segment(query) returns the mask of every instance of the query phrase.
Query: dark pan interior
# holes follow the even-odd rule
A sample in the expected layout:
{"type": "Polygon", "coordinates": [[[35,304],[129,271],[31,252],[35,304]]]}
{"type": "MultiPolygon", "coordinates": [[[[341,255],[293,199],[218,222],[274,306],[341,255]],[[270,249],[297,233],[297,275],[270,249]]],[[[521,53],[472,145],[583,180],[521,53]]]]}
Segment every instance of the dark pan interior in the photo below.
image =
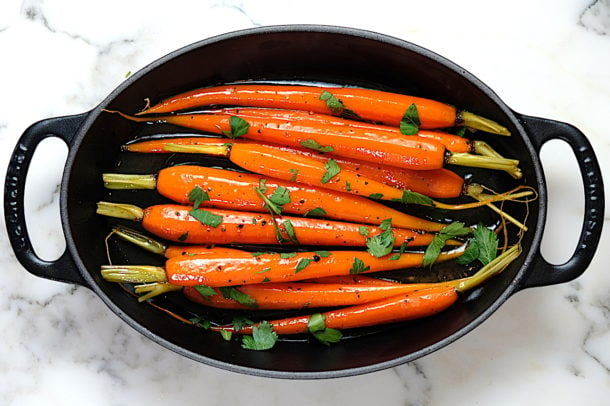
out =
{"type": "MultiPolygon", "coordinates": [[[[176,154],[148,156],[121,153],[118,146],[132,139],[159,132],[182,132],[174,127],[136,124],[95,109],[76,143],[67,184],[67,225],[77,256],[87,271],[85,277],[104,301],[130,324],[154,340],[182,354],[206,363],[242,372],[283,377],[316,377],[339,376],[372,371],[414,359],[447,344],[479,323],[509,296],[516,280],[522,275],[525,254],[502,274],[481,288],[463,296],[455,306],[437,316],[409,323],[353,332],[349,338],[328,348],[303,338],[281,341],[272,351],[260,352],[242,350],[238,342],[225,342],[220,336],[181,322],[146,304],[140,304],[127,292],[116,285],[103,281],[98,273],[100,265],[107,263],[104,238],[118,221],[104,219],[94,214],[96,201],[107,199],[144,205],[166,201],[151,191],[109,192],[102,187],[101,176],[102,172],[150,173],[170,164],[193,162],[209,165],[228,166],[224,160],[176,154]]],[[[473,77],[427,51],[401,42],[366,34],[334,29],[311,31],[305,28],[259,30],[208,40],[179,51],[136,74],[99,106],[133,113],[143,107],[145,97],[154,102],[176,93],[199,87],[241,80],[267,80],[325,82],[371,87],[437,99],[499,121],[515,134],[510,138],[477,134],[477,138],[489,141],[501,154],[521,159],[525,183],[537,187],[538,183],[528,143],[518,129],[510,111],[473,77]]],[[[114,263],[141,263],[160,264],[161,259],[126,244],[110,240],[110,247],[114,263]]],[[[481,171],[459,171],[498,191],[509,190],[516,182],[505,173],[481,171]]],[[[207,312],[203,309],[192,305],[175,293],[155,302],[187,317],[207,312]]],[[[482,220],[489,225],[496,220],[486,209],[451,215],[472,224],[482,220]]],[[[538,205],[530,205],[527,223],[532,230],[524,236],[523,245],[527,250],[532,244],[540,211],[538,205]]],[[[508,204],[504,207],[518,218],[526,218],[525,206],[508,204]]],[[[466,270],[447,265],[440,269],[443,276],[453,276],[466,270]]],[[[430,274],[428,270],[413,270],[404,275],[419,276],[430,274]]],[[[209,316],[219,319],[230,317],[221,312],[211,312],[209,316]]],[[[510,227],[512,243],[516,240],[515,229],[510,227]]]]}

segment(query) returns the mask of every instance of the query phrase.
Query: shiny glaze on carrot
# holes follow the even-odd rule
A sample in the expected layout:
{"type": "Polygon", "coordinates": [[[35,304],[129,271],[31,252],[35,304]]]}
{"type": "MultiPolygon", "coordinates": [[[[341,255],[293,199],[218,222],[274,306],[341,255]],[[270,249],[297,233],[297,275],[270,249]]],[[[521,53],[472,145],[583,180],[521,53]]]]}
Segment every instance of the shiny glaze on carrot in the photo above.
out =
{"type": "Polygon", "coordinates": [[[417,106],[422,128],[438,128],[449,127],[459,124],[458,112],[454,107],[434,100],[376,90],[356,88],[326,87],[286,85],[241,84],[239,85],[228,85],[198,89],[186,92],[167,99],[158,104],[144,110],[138,114],[167,113],[197,107],[213,105],[232,105],[274,108],[280,107],[329,114],[333,113],[325,102],[319,99],[322,93],[327,90],[343,102],[346,107],[363,119],[398,126],[408,107],[413,103],[417,106]]]}
{"type": "Polygon", "coordinates": [[[401,228],[419,229],[429,231],[439,231],[444,225],[416,217],[390,208],[372,200],[351,194],[296,183],[258,175],[206,167],[187,165],[177,165],[160,170],[157,177],[157,191],[162,195],[179,203],[188,204],[190,192],[197,186],[206,192],[211,200],[202,202],[203,206],[259,212],[267,212],[264,202],[255,189],[260,187],[261,179],[265,179],[266,196],[271,196],[279,186],[289,190],[290,202],[283,206],[283,213],[304,215],[309,211],[320,207],[327,213],[323,217],[345,221],[370,224],[378,224],[390,217],[394,226],[401,228]]]}
{"type": "MultiPolygon", "coordinates": [[[[441,286],[439,287],[432,287],[394,296],[376,301],[329,311],[323,313],[326,328],[332,328],[340,330],[406,321],[431,316],[445,310],[456,302],[459,295],[453,286],[441,286]]],[[[305,315],[269,321],[275,332],[282,335],[308,333],[308,325],[311,315],[305,315]]],[[[237,332],[241,334],[252,334],[253,326],[246,326],[237,332]]],[[[231,326],[221,326],[214,329],[236,332],[231,326]]]]}
{"type": "MultiPolygon", "coordinates": [[[[464,185],[464,179],[455,173],[445,168],[432,170],[413,170],[395,167],[341,157],[328,153],[321,154],[309,149],[268,144],[270,146],[289,152],[305,155],[323,162],[331,158],[337,162],[343,170],[348,170],[393,187],[401,189],[405,189],[424,194],[432,198],[453,198],[461,195],[464,185]]],[[[260,143],[252,140],[205,137],[168,137],[131,143],[124,146],[125,150],[133,152],[152,153],[167,153],[172,152],[165,149],[168,144],[185,145],[210,145],[228,143],[260,143]]]]}
{"type": "MultiPolygon", "coordinates": [[[[300,252],[289,258],[283,258],[278,254],[264,254],[254,256],[248,253],[243,253],[231,255],[210,253],[204,256],[180,257],[175,257],[166,261],[165,269],[169,283],[182,286],[206,285],[213,287],[231,286],[267,282],[287,282],[328,276],[349,275],[353,273],[354,263],[358,260],[363,262],[362,272],[374,272],[401,269],[421,266],[424,253],[404,253],[397,259],[390,259],[393,255],[377,258],[365,251],[331,251],[331,255],[322,257],[314,252],[300,252]],[[303,260],[307,260],[307,265],[299,270],[299,263],[303,260]]],[[[462,254],[461,250],[441,253],[437,261],[444,261],[457,258],[462,254]]]]}
{"type": "MultiPolygon", "coordinates": [[[[216,227],[205,225],[189,214],[191,207],[171,204],[150,206],[144,210],[142,225],[146,230],[159,237],[172,241],[194,244],[279,244],[272,216],[268,214],[255,213],[216,209],[205,209],[210,213],[222,217],[222,223],[216,227]]],[[[278,226],[284,238],[288,238],[285,224],[289,219],[299,244],[304,245],[351,246],[365,246],[368,239],[359,232],[361,224],[319,219],[283,216],[276,219],[278,226]]],[[[395,246],[399,246],[403,243],[410,245],[428,245],[434,235],[396,227],[393,231],[395,238],[395,246]]],[[[379,227],[368,226],[369,238],[383,232],[379,227]]]]}
{"type": "Polygon", "coordinates": [[[251,309],[266,310],[271,309],[284,310],[322,307],[349,306],[380,300],[388,297],[411,292],[435,286],[432,284],[409,284],[369,285],[364,283],[356,284],[329,284],[296,282],[292,283],[269,283],[246,285],[235,288],[255,301],[254,305],[250,306],[242,304],[230,298],[225,298],[217,288],[216,294],[204,297],[193,287],[185,287],[182,292],[191,301],[210,307],[228,309],[251,309]]]}

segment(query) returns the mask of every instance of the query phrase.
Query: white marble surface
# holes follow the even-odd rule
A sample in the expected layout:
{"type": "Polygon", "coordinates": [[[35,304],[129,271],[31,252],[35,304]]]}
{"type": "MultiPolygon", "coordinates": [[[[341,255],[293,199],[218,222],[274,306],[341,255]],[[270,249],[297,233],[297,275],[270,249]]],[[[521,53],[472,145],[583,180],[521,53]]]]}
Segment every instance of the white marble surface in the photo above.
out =
{"type": "MultiPolygon", "coordinates": [[[[606,228],[598,254],[584,275],[571,283],[525,291],[514,296],[484,324],[450,346],[410,364],[369,375],[321,381],[290,381],[244,376],[195,363],[152,343],[118,319],[90,290],[33,277],[18,264],[9,248],[5,231],[0,232],[0,292],[0,405],[73,404],[103,405],[206,404],[302,405],[317,404],[458,405],[573,404],[606,405],[610,391],[610,305],[609,240],[606,228]]],[[[486,82],[509,106],[523,113],[568,121],[582,130],[592,142],[607,175],[610,148],[607,120],[610,107],[610,0],[488,2],[479,0],[457,2],[336,1],[148,1],[4,0],[0,4],[0,165],[3,169],[19,136],[28,125],[42,118],[82,112],[93,107],[124,79],[126,72],[133,72],[173,49],[216,34],[252,26],[294,23],[319,23],[369,29],[415,42],[453,60],[486,82]]],[[[550,214],[543,246],[546,257],[557,264],[570,257],[583,212],[580,185],[571,152],[562,142],[554,142],[542,152],[550,190],[550,214]]],[[[42,146],[30,175],[27,198],[28,220],[41,256],[54,259],[65,247],[58,220],[58,184],[66,152],[60,141],[53,140],[42,146]]]]}

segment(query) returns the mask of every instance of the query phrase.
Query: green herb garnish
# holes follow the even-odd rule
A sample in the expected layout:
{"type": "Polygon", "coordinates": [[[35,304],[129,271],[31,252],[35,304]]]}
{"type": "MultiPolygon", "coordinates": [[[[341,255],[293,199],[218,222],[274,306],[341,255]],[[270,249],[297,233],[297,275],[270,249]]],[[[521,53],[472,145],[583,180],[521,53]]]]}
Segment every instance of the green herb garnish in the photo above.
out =
{"type": "Polygon", "coordinates": [[[366,237],[368,236],[370,232],[368,227],[364,226],[360,226],[359,229],[359,234],[366,237]]]}
{"type": "Polygon", "coordinates": [[[308,329],[311,334],[319,341],[325,345],[329,345],[337,342],[342,338],[342,334],[339,330],[331,328],[327,328],[325,325],[325,319],[323,315],[319,313],[316,313],[311,316],[308,322],[308,329]]]}
{"type": "Polygon", "coordinates": [[[273,330],[271,325],[268,321],[264,321],[256,325],[253,326],[253,332],[252,336],[246,335],[242,337],[242,348],[252,350],[267,350],[273,348],[277,340],[277,334],[273,330]]]}
{"type": "Polygon", "coordinates": [[[307,267],[313,260],[308,258],[303,258],[301,259],[300,259],[295,270],[295,273],[297,273],[301,271],[307,267]]]}
{"type": "Polygon", "coordinates": [[[458,258],[456,262],[460,264],[468,264],[478,259],[483,265],[486,265],[497,257],[498,241],[497,235],[493,231],[479,223],[473,231],[473,238],[470,239],[467,247],[463,255],[458,258]]]}
{"type": "Polygon", "coordinates": [[[400,132],[405,135],[412,135],[417,134],[420,125],[421,125],[416,105],[413,102],[408,108],[402,118],[400,124],[400,132]]]}
{"type": "Polygon", "coordinates": [[[291,179],[289,180],[293,182],[296,181],[299,171],[298,169],[289,169],[289,173],[293,174],[292,175],[291,179]]]}
{"type": "Polygon", "coordinates": [[[404,204],[413,204],[430,206],[434,206],[434,201],[429,197],[425,195],[415,192],[408,190],[403,190],[401,199],[393,199],[393,201],[398,201],[404,204]]]}
{"type": "Polygon", "coordinates": [[[239,117],[235,116],[231,116],[229,120],[230,126],[230,131],[223,131],[223,134],[230,138],[234,139],[246,134],[250,126],[247,121],[239,117]]]}
{"type": "Polygon", "coordinates": [[[255,299],[233,287],[219,287],[218,289],[224,298],[233,300],[243,305],[250,307],[256,307],[257,305],[255,299]]]}
{"type": "Polygon", "coordinates": [[[304,217],[315,216],[323,216],[327,214],[327,212],[323,209],[319,207],[310,210],[303,214],[304,217]]]}
{"type": "Polygon", "coordinates": [[[432,265],[435,262],[447,240],[468,234],[470,230],[469,228],[465,227],[464,223],[460,222],[453,222],[442,229],[435,235],[432,241],[428,246],[424,254],[423,263],[424,267],[432,265]]]}
{"type": "Polygon", "coordinates": [[[349,272],[351,274],[358,274],[366,271],[370,269],[370,266],[366,266],[364,262],[359,258],[355,257],[354,260],[353,264],[349,272]]]}
{"type": "Polygon", "coordinates": [[[204,285],[196,285],[198,286],[194,286],[195,290],[204,298],[209,300],[209,296],[213,296],[217,294],[217,292],[212,288],[208,286],[204,285]]]}
{"type": "Polygon", "coordinates": [[[372,255],[376,257],[381,257],[389,254],[392,250],[394,246],[395,238],[393,233],[391,229],[391,219],[384,219],[379,226],[380,229],[384,230],[383,232],[376,235],[372,237],[367,239],[367,251],[372,255]]]}
{"type": "Polygon", "coordinates": [[[300,145],[306,148],[314,150],[321,152],[333,152],[334,150],[335,149],[331,146],[324,146],[320,144],[316,141],[312,139],[308,139],[303,141],[302,142],[301,140],[300,145]]]}
{"type": "Polygon", "coordinates": [[[280,254],[280,258],[285,259],[287,259],[295,257],[298,254],[294,252],[290,253],[282,253],[280,254]]]}
{"type": "Polygon", "coordinates": [[[202,202],[205,201],[209,201],[210,199],[208,193],[204,191],[201,187],[197,186],[196,186],[189,192],[188,196],[188,200],[193,203],[193,207],[194,209],[198,209],[202,202]]]}
{"type": "Polygon", "coordinates": [[[341,114],[345,108],[344,104],[329,91],[323,91],[318,99],[325,101],[327,106],[333,114],[341,114]]]}
{"type": "Polygon", "coordinates": [[[180,235],[177,239],[179,242],[183,242],[184,241],[188,238],[188,233],[189,235],[188,231],[180,235]]]}
{"type": "Polygon", "coordinates": [[[337,163],[332,159],[330,159],[324,164],[326,171],[321,179],[320,183],[324,184],[328,183],[330,180],[341,172],[341,170],[337,163]]]}
{"type": "Polygon", "coordinates": [[[189,214],[203,224],[212,227],[216,228],[221,224],[223,220],[223,216],[214,214],[208,211],[200,209],[193,209],[189,211],[189,214]]]}
{"type": "Polygon", "coordinates": [[[190,318],[189,320],[194,326],[208,330],[211,326],[211,322],[208,320],[203,316],[196,316],[198,317],[190,318]]]}

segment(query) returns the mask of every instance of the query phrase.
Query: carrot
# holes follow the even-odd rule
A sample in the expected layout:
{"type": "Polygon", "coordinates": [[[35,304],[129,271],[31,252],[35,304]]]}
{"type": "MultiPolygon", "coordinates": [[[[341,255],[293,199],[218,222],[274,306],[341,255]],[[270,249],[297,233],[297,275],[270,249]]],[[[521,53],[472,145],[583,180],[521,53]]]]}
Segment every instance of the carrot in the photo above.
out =
{"type": "Polygon", "coordinates": [[[346,110],[362,119],[398,126],[410,104],[416,104],[422,128],[440,128],[460,125],[502,135],[510,135],[507,129],[492,121],[465,111],[459,111],[455,107],[429,99],[369,89],[355,88],[254,84],[240,84],[205,88],[189,91],[164,100],[160,103],[144,109],[137,115],[173,112],[198,107],[214,105],[231,105],[275,108],[286,108],[310,111],[326,114],[345,114],[346,110]],[[324,92],[328,92],[341,101],[346,108],[330,108],[328,103],[322,99],[324,92]]]}
{"type": "Polygon", "coordinates": [[[439,131],[421,130],[410,136],[404,136],[398,128],[384,125],[367,123],[321,114],[314,114],[304,111],[277,109],[243,108],[227,108],[223,109],[202,111],[201,113],[226,115],[238,117],[244,119],[248,122],[260,119],[272,120],[297,125],[301,124],[310,125],[313,123],[334,128],[357,129],[370,132],[372,134],[386,134],[391,137],[396,136],[400,136],[409,138],[416,137],[420,137],[430,139],[439,142],[448,150],[454,153],[469,153],[474,152],[474,143],[467,138],[439,131]]]}
{"type": "MultiPolygon", "coordinates": [[[[102,274],[106,280],[116,282],[167,282],[172,285],[183,286],[205,285],[211,287],[245,285],[266,282],[290,282],[327,276],[344,275],[394,270],[421,266],[424,253],[403,253],[396,259],[391,255],[375,257],[364,251],[324,251],[292,253],[289,255],[275,254],[230,253],[218,252],[213,248],[205,255],[179,256],[168,259],[164,268],[151,266],[132,265],[118,266],[102,266],[102,274]]],[[[436,260],[440,262],[454,259],[462,255],[463,250],[459,249],[442,253],[436,260]]]]}
{"type": "Polygon", "coordinates": [[[305,280],[302,282],[315,283],[320,283],[324,284],[327,283],[331,284],[335,283],[342,284],[364,284],[369,285],[390,286],[395,284],[398,282],[393,282],[391,281],[368,276],[359,274],[353,275],[346,275],[325,277],[317,278],[313,278],[305,280]]]}
{"type": "Polygon", "coordinates": [[[196,254],[205,255],[211,248],[215,248],[215,252],[223,252],[228,254],[244,252],[241,250],[225,247],[215,247],[212,245],[167,245],[159,241],[149,237],[135,230],[121,226],[114,226],[110,234],[115,235],[144,249],[155,254],[162,255],[167,259],[178,256],[191,256],[196,254]]]}
{"type": "Polygon", "coordinates": [[[183,294],[191,301],[210,307],[228,309],[250,309],[267,310],[271,309],[282,310],[353,305],[366,303],[435,286],[433,283],[412,284],[370,285],[364,283],[356,284],[326,284],[318,283],[289,282],[285,283],[270,283],[246,285],[235,288],[241,293],[248,296],[252,304],[243,304],[233,299],[225,297],[220,290],[215,289],[216,294],[203,297],[195,287],[184,287],[183,294]]]}
{"type": "MultiPolygon", "coordinates": [[[[461,195],[464,187],[464,178],[445,168],[433,170],[413,170],[401,168],[344,158],[328,153],[321,154],[304,148],[293,148],[277,145],[268,145],[286,152],[303,155],[322,162],[327,162],[331,157],[342,169],[357,173],[370,179],[401,189],[407,189],[434,198],[453,198],[461,195]]],[[[153,153],[169,153],[168,147],[182,146],[215,145],[231,143],[258,143],[255,141],[240,139],[233,140],[224,138],[202,137],[172,137],[168,138],[161,138],[125,144],[122,149],[132,152],[153,153]]]]}
{"type": "MultiPolygon", "coordinates": [[[[449,283],[441,283],[435,286],[422,289],[359,305],[329,311],[322,313],[325,328],[346,329],[406,321],[433,315],[445,310],[457,301],[460,293],[478,286],[486,280],[500,272],[520,255],[520,247],[515,245],[499,256],[472,276],[464,279],[455,284],[449,283]]],[[[305,315],[270,321],[269,323],[277,334],[298,334],[307,332],[312,315],[305,315]]],[[[222,330],[244,334],[252,334],[254,326],[245,326],[238,330],[230,326],[217,326],[213,330],[222,330]]]]}
{"type": "MultiPolygon", "coordinates": [[[[432,231],[439,231],[445,225],[416,217],[385,206],[377,202],[352,194],[270,178],[265,178],[258,175],[205,167],[188,165],[180,165],[161,169],[157,175],[103,174],[105,186],[111,189],[156,189],[162,195],[178,203],[188,204],[190,192],[198,186],[207,193],[209,200],[203,201],[202,206],[258,212],[268,212],[264,201],[257,191],[264,179],[265,196],[270,197],[280,188],[285,188],[289,201],[282,206],[282,213],[305,215],[317,212],[319,216],[351,222],[370,224],[378,224],[386,218],[392,218],[392,224],[396,227],[432,231]]],[[[298,175],[295,170],[291,175],[289,169],[287,174],[294,178],[298,175]]]]}
{"type": "MultiPolygon", "coordinates": [[[[168,144],[164,148],[176,152],[183,152],[188,151],[226,157],[234,163],[247,170],[278,179],[287,180],[337,191],[342,191],[370,198],[428,205],[447,210],[461,210],[485,206],[493,202],[531,195],[531,191],[512,194],[508,193],[491,196],[474,203],[452,205],[436,201],[420,195],[415,201],[411,200],[414,194],[410,191],[398,189],[351,171],[342,171],[340,166],[334,160],[330,159],[325,163],[305,155],[289,153],[271,145],[249,143],[247,144],[214,144],[194,146],[190,145],[178,145],[168,144]]],[[[467,194],[476,198],[474,193],[480,193],[481,185],[471,184],[466,189],[467,194]]]]}
{"type": "MultiPolygon", "coordinates": [[[[198,209],[206,219],[197,219],[191,207],[172,204],[156,205],[143,209],[133,205],[104,202],[98,202],[97,214],[142,222],[143,228],[155,235],[170,241],[198,244],[270,244],[285,243],[307,245],[348,246],[366,246],[367,237],[373,237],[384,232],[380,227],[367,226],[367,236],[362,231],[360,224],[316,219],[283,216],[279,218],[266,214],[214,209],[204,210],[198,209]],[[204,224],[208,218],[208,223],[204,224]]],[[[396,228],[392,230],[395,239],[394,246],[399,247],[404,243],[408,245],[427,245],[432,241],[433,235],[412,230],[396,228]]]]}
{"type": "MultiPolygon", "coordinates": [[[[235,130],[244,138],[298,147],[304,142],[313,141],[323,146],[332,148],[334,154],[348,158],[418,170],[441,169],[445,163],[510,171],[516,167],[515,161],[496,157],[474,155],[465,153],[451,153],[439,142],[421,137],[411,137],[389,133],[377,133],[361,128],[353,128],[337,125],[333,125],[315,121],[294,123],[286,120],[272,117],[251,117],[249,122],[242,122],[239,130],[232,128],[231,121],[237,117],[227,114],[201,114],[172,115],[157,117],[156,121],[218,134],[232,134],[235,130]]],[[[129,120],[139,122],[146,122],[151,120],[145,117],[133,117],[117,111],[104,110],[110,113],[116,113],[129,120]]]]}

